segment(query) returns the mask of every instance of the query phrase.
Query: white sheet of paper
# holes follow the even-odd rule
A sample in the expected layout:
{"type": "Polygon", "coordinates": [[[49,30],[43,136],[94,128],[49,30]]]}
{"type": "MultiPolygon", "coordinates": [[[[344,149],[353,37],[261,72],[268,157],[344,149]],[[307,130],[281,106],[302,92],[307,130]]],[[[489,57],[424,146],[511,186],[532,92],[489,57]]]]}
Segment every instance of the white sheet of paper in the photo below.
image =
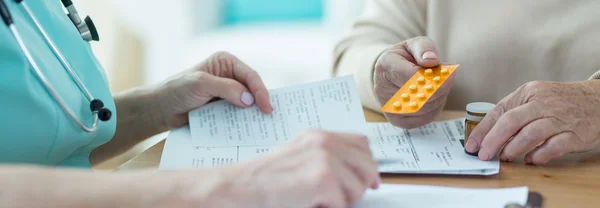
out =
{"type": "MultiPolygon", "coordinates": [[[[225,164],[233,164],[254,159],[262,154],[271,151],[275,146],[268,145],[260,146],[241,146],[213,147],[195,146],[193,143],[190,128],[188,126],[173,130],[169,134],[163,152],[159,168],[166,169],[205,168],[216,167],[225,164]]],[[[453,159],[447,163],[430,157],[420,157],[419,165],[425,167],[430,167],[427,169],[421,169],[405,165],[407,163],[380,165],[380,172],[387,173],[420,174],[468,175],[493,175],[499,172],[499,161],[487,162],[480,161],[473,157],[465,154],[458,148],[448,148],[453,159]],[[458,164],[459,166],[468,169],[458,169],[454,167],[448,167],[448,164],[458,164]],[[425,158],[427,158],[434,161],[426,161],[425,158]],[[468,160],[458,162],[454,160],[468,160]]],[[[377,131],[382,132],[374,136],[370,136],[372,150],[377,157],[382,158],[381,153],[377,152],[384,152],[390,148],[382,148],[377,141],[388,138],[393,138],[393,135],[403,135],[393,132],[402,130],[387,124],[381,123],[369,123],[372,132],[377,131]],[[388,137],[380,136],[382,135],[388,135],[388,137]]],[[[417,141],[413,142],[415,154],[432,154],[429,152],[419,152],[425,150],[436,149],[446,150],[447,140],[444,144],[442,138],[437,140],[442,140],[441,144],[436,144],[432,142],[421,143],[417,141]],[[430,146],[423,147],[424,143],[430,146]]],[[[436,138],[415,136],[412,140],[436,140],[436,138]]],[[[436,122],[436,126],[447,126],[442,123],[455,123],[455,120],[436,122]]],[[[406,155],[404,161],[415,160],[414,156],[406,155]]],[[[403,157],[386,153],[385,155],[394,157],[399,159],[403,157]]],[[[388,144],[393,146],[396,144],[388,144]]],[[[391,148],[395,152],[395,148],[391,148]]]]}
{"type": "Polygon", "coordinates": [[[177,129],[172,130],[169,134],[164,147],[160,162],[159,169],[176,169],[199,168],[206,168],[217,167],[226,164],[233,164],[253,159],[269,151],[274,147],[270,146],[239,146],[217,147],[209,147],[195,146],[192,142],[191,132],[189,126],[185,126],[177,129]]]}
{"type": "Polygon", "coordinates": [[[189,113],[189,120],[193,142],[196,146],[213,147],[242,146],[272,146],[281,144],[293,138],[306,129],[319,129],[366,134],[366,123],[356,85],[352,75],[268,91],[274,110],[271,114],[263,114],[256,105],[248,108],[239,108],[224,100],[208,104],[189,113]]]}
{"type": "Polygon", "coordinates": [[[444,174],[479,175],[490,175],[499,173],[500,164],[498,160],[488,161],[481,161],[477,157],[466,154],[460,140],[464,138],[464,119],[454,119],[450,120],[434,122],[418,128],[409,130],[396,127],[387,122],[373,123],[368,123],[370,132],[369,135],[370,144],[375,158],[389,158],[399,161],[396,163],[380,165],[380,172],[391,173],[421,173],[444,174]]]}
{"type": "Polygon", "coordinates": [[[520,187],[493,189],[456,188],[450,187],[416,185],[382,184],[378,190],[368,190],[360,201],[354,204],[351,208],[402,208],[406,207],[415,208],[428,208],[432,207],[439,208],[479,208],[483,207],[490,208],[503,208],[506,204],[515,203],[522,205],[526,204],[528,195],[528,187],[520,187]]]}

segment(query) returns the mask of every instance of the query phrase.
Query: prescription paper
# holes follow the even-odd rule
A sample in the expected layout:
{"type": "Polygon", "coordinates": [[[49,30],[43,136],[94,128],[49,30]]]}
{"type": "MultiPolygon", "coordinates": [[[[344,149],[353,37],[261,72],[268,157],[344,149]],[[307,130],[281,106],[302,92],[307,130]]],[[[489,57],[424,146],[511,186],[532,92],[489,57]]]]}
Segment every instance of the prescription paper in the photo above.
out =
{"type": "Polygon", "coordinates": [[[413,185],[387,184],[382,184],[378,190],[367,190],[363,198],[355,203],[351,208],[395,208],[400,207],[421,208],[429,208],[433,207],[438,208],[504,208],[505,205],[515,203],[521,205],[527,204],[528,191],[528,187],[519,187],[492,189],[457,188],[437,186],[413,185]]]}
{"type": "MultiPolygon", "coordinates": [[[[368,123],[370,145],[374,156],[378,159],[391,159],[398,160],[398,163],[387,163],[379,166],[379,171],[383,173],[420,174],[463,175],[489,175],[498,174],[500,165],[498,161],[480,161],[476,157],[464,154],[460,142],[449,139],[448,135],[455,136],[459,131],[461,119],[435,122],[423,127],[422,129],[406,130],[394,127],[386,123],[368,123]],[[441,132],[446,135],[446,131],[454,133],[444,136],[439,136],[441,132]],[[411,137],[406,137],[408,132],[411,137]]],[[[207,147],[194,145],[189,126],[171,130],[168,136],[163,152],[159,168],[166,169],[210,168],[228,164],[234,164],[254,159],[273,150],[276,146],[265,145],[249,146],[207,147]]]]}
{"type": "Polygon", "coordinates": [[[477,157],[466,154],[460,140],[464,138],[464,119],[453,119],[451,120],[433,122],[419,128],[409,130],[396,127],[387,122],[375,123],[368,123],[370,145],[375,158],[380,159],[385,158],[399,161],[395,163],[388,163],[380,165],[380,172],[391,173],[416,173],[447,174],[474,175],[491,175],[499,173],[499,160],[487,161],[481,161],[477,157]]]}
{"type": "Polygon", "coordinates": [[[256,105],[249,108],[239,108],[224,100],[208,104],[189,113],[189,121],[191,129],[192,141],[196,146],[211,147],[246,146],[269,146],[282,144],[295,137],[302,132],[308,129],[321,129],[333,131],[341,131],[365,134],[367,132],[365,120],[356,85],[351,75],[269,91],[271,101],[274,111],[270,114],[263,114],[256,105]]]}

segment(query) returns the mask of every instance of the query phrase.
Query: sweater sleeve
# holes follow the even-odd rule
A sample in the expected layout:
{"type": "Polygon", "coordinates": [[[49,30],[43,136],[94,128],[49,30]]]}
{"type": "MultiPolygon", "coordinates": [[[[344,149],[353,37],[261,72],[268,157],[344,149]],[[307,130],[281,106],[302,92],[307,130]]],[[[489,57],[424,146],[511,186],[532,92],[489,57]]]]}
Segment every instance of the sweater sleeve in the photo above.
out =
{"type": "Polygon", "coordinates": [[[333,73],[337,76],[353,74],[358,86],[362,104],[366,108],[380,112],[381,102],[380,104],[374,92],[373,78],[374,66],[380,54],[385,51],[388,47],[410,38],[418,36],[422,36],[426,34],[426,0],[366,0],[364,9],[362,14],[352,25],[350,29],[340,41],[336,45],[334,49],[334,54],[333,73]]]}

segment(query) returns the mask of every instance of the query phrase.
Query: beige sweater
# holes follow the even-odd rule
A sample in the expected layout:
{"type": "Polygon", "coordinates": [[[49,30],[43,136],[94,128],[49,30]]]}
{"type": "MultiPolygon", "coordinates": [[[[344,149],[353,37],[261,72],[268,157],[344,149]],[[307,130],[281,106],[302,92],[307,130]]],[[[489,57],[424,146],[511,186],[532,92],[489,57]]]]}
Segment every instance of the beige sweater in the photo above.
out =
{"type": "Polygon", "coordinates": [[[334,69],[337,75],[355,74],[362,102],[365,107],[379,111],[381,105],[376,99],[373,89],[373,67],[378,55],[388,47],[404,40],[418,36],[428,36],[437,44],[441,61],[460,64],[452,91],[448,97],[446,109],[464,110],[467,103],[478,101],[497,102],[528,81],[538,80],[559,81],[564,82],[600,78],[600,1],[590,0],[553,0],[533,1],[511,0],[436,0],[432,1],[418,0],[367,0],[362,17],[356,21],[347,35],[336,45],[334,69]]]}

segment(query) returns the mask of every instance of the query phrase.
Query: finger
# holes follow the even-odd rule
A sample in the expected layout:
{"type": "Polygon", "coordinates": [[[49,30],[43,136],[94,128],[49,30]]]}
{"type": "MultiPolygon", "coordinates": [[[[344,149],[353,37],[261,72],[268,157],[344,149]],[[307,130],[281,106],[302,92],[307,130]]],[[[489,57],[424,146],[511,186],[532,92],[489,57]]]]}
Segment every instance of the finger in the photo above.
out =
{"type": "Polygon", "coordinates": [[[271,113],[273,109],[272,108],[268,91],[259,74],[243,62],[233,55],[232,57],[234,59],[233,72],[234,78],[249,88],[252,94],[254,95],[257,106],[265,113],[271,113]]]}
{"type": "Polygon", "coordinates": [[[506,145],[503,149],[500,155],[501,160],[506,161],[512,161],[526,152],[532,149],[541,144],[550,137],[559,133],[556,123],[552,118],[544,118],[535,120],[528,124],[519,131],[506,145]]]}
{"type": "Polygon", "coordinates": [[[317,197],[321,198],[317,201],[321,201],[314,207],[319,208],[346,208],[348,207],[344,194],[342,190],[338,191],[329,191],[322,193],[317,197]]]}
{"type": "Polygon", "coordinates": [[[376,73],[383,76],[377,76],[376,83],[374,84],[387,84],[394,89],[390,91],[395,92],[402,86],[418,71],[420,67],[409,61],[407,59],[396,52],[387,52],[379,61],[376,73]]]}
{"type": "Polygon", "coordinates": [[[479,158],[482,160],[488,160],[493,158],[499,151],[504,144],[520,130],[529,123],[541,117],[539,109],[535,107],[533,103],[527,103],[510,110],[503,114],[484,137],[481,143],[481,148],[479,152],[479,158]]]}
{"type": "Polygon", "coordinates": [[[379,187],[380,175],[379,177],[378,165],[371,154],[355,149],[355,147],[351,147],[345,146],[345,147],[334,150],[336,155],[343,160],[344,164],[352,170],[357,177],[359,177],[361,182],[366,186],[373,188],[379,187]]]}
{"type": "Polygon", "coordinates": [[[516,91],[503,98],[489,113],[488,112],[485,116],[479,123],[476,128],[474,128],[469,137],[467,144],[465,144],[465,148],[468,152],[475,153],[480,149],[481,143],[484,138],[495,125],[501,116],[507,111],[513,108],[512,104],[511,106],[506,103],[511,104],[515,102],[507,102],[510,100],[517,99],[515,95],[516,91]]]}
{"type": "Polygon", "coordinates": [[[354,173],[358,176],[365,185],[374,188],[378,187],[380,179],[377,162],[373,158],[373,154],[368,143],[368,138],[350,134],[343,135],[343,133],[337,135],[340,140],[335,143],[340,146],[332,148],[335,154],[344,161],[344,164],[352,169],[354,173]]]}
{"type": "Polygon", "coordinates": [[[327,134],[332,134],[326,136],[328,137],[334,138],[340,141],[335,142],[340,144],[349,145],[369,155],[373,155],[372,154],[369,144],[369,140],[365,135],[349,133],[339,132],[325,132],[327,134]]]}
{"type": "Polygon", "coordinates": [[[549,161],[554,158],[556,158],[573,151],[573,143],[572,141],[575,136],[572,132],[564,132],[553,136],[547,140],[541,145],[526,155],[525,160],[526,163],[541,164],[547,163],[549,161]]]}
{"type": "Polygon", "coordinates": [[[341,158],[349,168],[350,166],[356,174],[367,186],[375,188],[378,187],[380,181],[377,162],[373,159],[373,155],[370,148],[367,137],[357,134],[342,133],[334,132],[317,131],[308,133],[311,133],[306,137],[322,138],[312,140],[316,142],[318,146],[324,147],[329,151],[336,155],[337,158],[341,158]]]}
{"type": "MultiPolygon", "coordinates": [[[[345,164],[346,162],[342,160],[336,160],[336,162],[332,162],[332,167],[335,171],[337,177],[341,184],[344,191],[345,199],[346,204],[350,204],[360,198],[368,186],[362,182],[360,175],[353,171],[350,167],[345,164]]],[[[342,157],[337,159],[343,159],[342,157]]]]}
{"type": "Polygon", "coordinates": [[[202,90],[214,97],[218,97],[224,99],[233,104],[240,107],[247,107],[251,106],[254,102],[254,98],[247,88],[243,85],[235,80],[227,78],[218,77],[210,74],[202,72],[197,72],[197,78],[200,85],[199,90],[202,90]]]}
{"type": "Polygon", "coordinates": [[[419,65],[423,67],[432,67],[436,66],[440,64],[439,55],[436,45],[429,37],[421,36],[410,39],[406,41],[407,50],[411,53],[419,65]]]}
{"type": "MultiPolygon", "coordinates": [[[[309,164],[321,166],[307,169],[309,170],[327,170],[327,171],[318,173],[317,180],[313,190],[313,194],[317,207],[330,208],[328,207],[344,208],[348,205],[347,202],[345,186],[345,182],[343,178],[338,175],[340,175],[338,170],[342,169],[341,161],[334,155],[330,153],[325,149],[313,148],[305,149],[307,148],[296,148],[319,154],[313,154],[309,153],[303,155],[324,155],[327,157],[319,157],[320,160],[307,163],[309,164]]],[[[310,138],[318,138],[317,132],[307,132],[305,136],[314,136],[310,138]]],[[[313,139],[314,140],[326,141],[327,140],[313,139]]],[[[320,143],[321,145],[325,145],[325,143],[320,143]]],[[[311,161],[309,160],[304,162],[311,161]]]]}

